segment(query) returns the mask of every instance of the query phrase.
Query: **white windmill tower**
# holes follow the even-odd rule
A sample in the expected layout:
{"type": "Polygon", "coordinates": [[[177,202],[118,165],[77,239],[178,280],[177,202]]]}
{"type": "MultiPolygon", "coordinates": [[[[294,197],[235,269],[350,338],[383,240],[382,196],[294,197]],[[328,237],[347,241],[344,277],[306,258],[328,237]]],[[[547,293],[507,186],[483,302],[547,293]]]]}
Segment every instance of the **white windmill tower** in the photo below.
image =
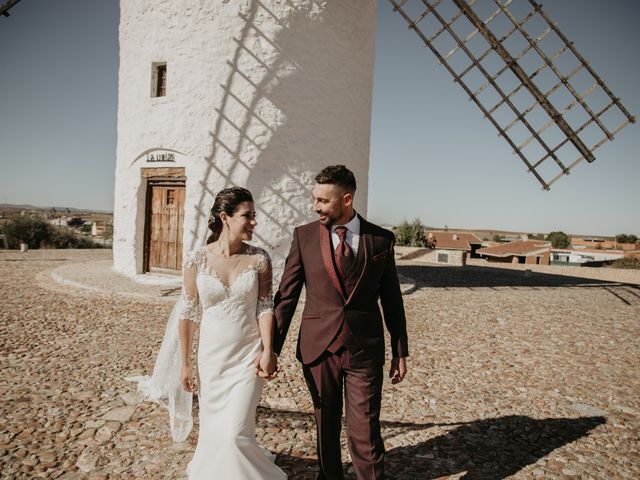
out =
{"type": "Polygon", "coordinates": [[[117,162],[114,217],[114,269],[130,275],[150,271],[180,270],[182,254],[206,241],[208,211],[218,190],[234,185],[250,188],[256,201],[259,223],[257,241],[271,251],[276,268],[282,265],[293,227],[311,218],[310,190],[315,172],[329,164],[343,163],[351,167],[360,182],[356,206],[364,214],[366,209],[376,4],[371,0],[329,1],[305,0],[217,1],[121,0],[117,162]]]}

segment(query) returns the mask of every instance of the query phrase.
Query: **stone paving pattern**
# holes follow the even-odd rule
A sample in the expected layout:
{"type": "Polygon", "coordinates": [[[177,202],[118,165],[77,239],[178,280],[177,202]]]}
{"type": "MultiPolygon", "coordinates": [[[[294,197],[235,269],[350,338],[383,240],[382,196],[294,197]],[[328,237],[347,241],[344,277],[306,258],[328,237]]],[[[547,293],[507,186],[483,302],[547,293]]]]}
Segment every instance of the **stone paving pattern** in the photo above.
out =
{"type": "MultiPolygon", "coordinates": [[[[399,261],[399,273],[415,280],[416,289],[405,297],[411,353],[408,378],[397,387],[385,382],[381,425],[387,449],[387,471],[391,479],[467,478],[471,479],[526,478],[640,478],[640,289],[637,284],[623,284],[486,266],[444,267],[399,261]]],[[[118,479],[133,478],[182,478],[197,438],[197,423],[187,442],[175,445],[170,439],[165,409],[141,400],[125,376],[151,372],[171,304],[161,299],[123,296],[108,288],[103,293],[54,283],[50,272],[76,262],[108,262],[110,251],[48,251],[0,252],[0,297],[0,453],[2,478],[118,479]]],[[[258,413],[258,440],[279,455],[278,462],[294,480],[315,478],[315,433],[308,394],[294,352],[298,316],[282,356],[280,377],[267,385],[258,413]]],[[[344,442],[345,469],[349,470],[348,455],[344,442]]]]}

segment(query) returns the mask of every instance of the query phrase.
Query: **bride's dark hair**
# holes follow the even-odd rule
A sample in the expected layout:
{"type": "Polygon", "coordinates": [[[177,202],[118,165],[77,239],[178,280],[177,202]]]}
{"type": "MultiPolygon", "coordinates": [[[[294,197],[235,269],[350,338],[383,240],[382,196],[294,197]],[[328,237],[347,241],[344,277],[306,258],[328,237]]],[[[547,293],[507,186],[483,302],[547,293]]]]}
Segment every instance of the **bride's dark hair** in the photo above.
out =
{"type": "Polygon", "coordinates": [[[210,211],[208,226],[212,233],[207,240],[207,244],[214,242],[219,238],[222,230],[222,221],[219,214],[224,211],[228,216],[232,216],[235,212],[239,204],[245,202],[253,202],[253,198],[250,191],[241,187],[230,187],[222,190],[217,194],[213,205],[210,211]]]}

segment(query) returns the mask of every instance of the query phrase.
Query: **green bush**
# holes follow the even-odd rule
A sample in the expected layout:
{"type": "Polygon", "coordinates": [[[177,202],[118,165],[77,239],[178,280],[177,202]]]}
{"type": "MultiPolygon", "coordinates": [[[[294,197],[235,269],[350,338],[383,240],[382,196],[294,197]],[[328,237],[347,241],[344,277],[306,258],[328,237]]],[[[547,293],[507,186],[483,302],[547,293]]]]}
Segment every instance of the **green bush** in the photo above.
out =
{"type": "Polygon", "coordinates": [[[412,222],[403,221],[396,229],[396,244],[400,246],[426,247],[427,243],[424,234],[425,227],[421,222],[419,218],[417,218],[412,222]]]}
{"type": "Polygon", "coordinates": [[[553,248],[557,248],[562,249],[569,247],[571,243],[570,239],[567,234],[561,231],[553,231],[555,232],[550,232],[547,236],[546,240],[550,242],[553,248]]]}
{"type": "Polygon", "coordinates": [[[92,248],[104,248],[103,245],[97,243],[88,238],[78,235],[74,232],[64,227],[53,227],[53,233],[51,239],[51,246],[58,248],[75,248],[79,249],[92,248]]]}
{"type": "Polygon", "coordinates": [[[6,236],[10,248],[16,249],[19,248],[19,244],[23,242],[28,244],[29,248],[38,248],[42,242],[47,243],[51,237],[52,227],[43,217],[18,216],[6,223],[3,228],[3,232],[6,236]]]}
{"type": "Polygon", "coordinates": [[[634,244],[638,242],[638,238],[636,235],[632,234],[618,234],[620,235],[616,235],[615,240],[617,243],[632,243],[634,244]]]}
{"type": "Polygon", "coordinates": [[[74,232],[65,227],[57,227],[50,224],[42,217],[38,216],[19,216],[7,222],[3,227],[2,233],[7,236],[9,248],[18,249],[21,242],[27,243],[30,249],[36,249],[43,245],[47,247],[60,248],[103,248],[103,246],[88,239],[79,236],[74,232]]]}

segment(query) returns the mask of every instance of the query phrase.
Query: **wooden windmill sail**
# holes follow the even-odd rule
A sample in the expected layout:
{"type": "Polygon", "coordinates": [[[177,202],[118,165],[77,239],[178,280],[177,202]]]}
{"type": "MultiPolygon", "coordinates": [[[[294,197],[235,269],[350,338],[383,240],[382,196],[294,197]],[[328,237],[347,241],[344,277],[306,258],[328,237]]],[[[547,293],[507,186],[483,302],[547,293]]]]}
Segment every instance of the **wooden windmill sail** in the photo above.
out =
{"type": "Polygon", "coordinates": [[[8,0],[7,2],[2,5],[0,5],[0,16],[10,17],[8,16],[10,16],[9,11],[9,10],[17,4],[20,0],[8,0]]]}
{"type": "Polygon", "coordinates": [[[635,120],[588,63],[534,0],[401,0],[389,0],[392,5],[464,90],[546,190],[582,160],[595,161],[594,151],[608,141],[613,140],[615,134],[635,120]]]}

